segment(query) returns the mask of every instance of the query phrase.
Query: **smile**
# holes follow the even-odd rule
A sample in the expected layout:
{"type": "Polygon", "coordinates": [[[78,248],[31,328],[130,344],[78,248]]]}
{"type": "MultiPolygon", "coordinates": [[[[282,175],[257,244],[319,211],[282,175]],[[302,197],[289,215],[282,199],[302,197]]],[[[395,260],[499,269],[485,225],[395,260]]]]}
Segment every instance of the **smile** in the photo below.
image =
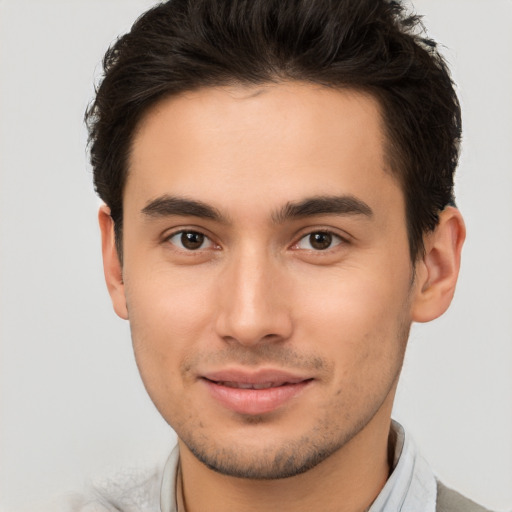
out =
{"type": "Polygon", "coordinates": [[[262,372],[254,374],[249,374],[237,372],[224,372],[225,376],[221,374],[212,374],[201,379],[205,383],[211,397],[221,406],[239,414],[252,415],[260,415],[274,411],[283,406],[292,402],[307,387],[313,382],[313,378],[282,375],[277,375],[275,371],[273,376],[269,376],[269,372],[262,372]]]}
{"type": "Polygon", "coordinates": [[[293,384],[288,382],[281,382],[275,383],[277,382],[256,383],[252,384],[250,383],[246,383],[223,381],[215,382],[215,384],[222,386],[233,388],[242,389],[256,389],[256,390],[272,388],[283,386],[289,384],[293,384]]]}

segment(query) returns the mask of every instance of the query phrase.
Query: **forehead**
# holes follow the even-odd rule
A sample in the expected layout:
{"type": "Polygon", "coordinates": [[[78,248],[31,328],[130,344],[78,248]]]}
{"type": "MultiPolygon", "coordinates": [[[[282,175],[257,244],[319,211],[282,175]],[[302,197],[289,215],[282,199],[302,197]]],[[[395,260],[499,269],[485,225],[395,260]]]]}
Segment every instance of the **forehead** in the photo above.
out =
{"type": "Polygon", "coordinates": [[[385,146],[379,103],[372,96],[351,90],[337,90],[304,83],[284,83],[261,86],[241,86],[206,88],[162,100],[145,115],[134,137],[125,192],[125,202],[137,201],[142,209],[142,202],[166,193],[193,197],[226,208],[237,201],[272,206],[307,195],[344,194],[365,195],[378,205],[388,190],[396,197],[398,184],[386,169],[385,146]]]}

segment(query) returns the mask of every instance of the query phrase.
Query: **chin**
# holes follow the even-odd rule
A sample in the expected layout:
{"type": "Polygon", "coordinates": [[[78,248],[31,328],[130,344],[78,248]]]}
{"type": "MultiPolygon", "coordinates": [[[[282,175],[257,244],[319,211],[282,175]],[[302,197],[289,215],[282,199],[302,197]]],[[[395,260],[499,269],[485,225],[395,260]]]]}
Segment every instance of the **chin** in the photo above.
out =
{"type": "Polygon", "coordinates": [[[284,446],[270,452],[266,449],[261,449],[259,453],[242,453],[234,447],[226,448],[216,451],[199,449],[193,446],[187,446],[197,459],[210,469],[224,475],[239,478],[261,480],[271,480],[289,478],[305,472],[315,467],[337,451],[341,447],[334,444],[317,449],[307,444],[307,439],[284,446]]]}
{"type": "Polygon", "coordinates": [[[204,436],[200,429],[193,429],[182,435],[178,432],[179,437],[196,459],[215,472],[228,476],[247,479],[264,480],[271,480],[289,478],[311,470],[340,450],[363,429],[368,421],[363,421],[349,428],[323,421],[320,425],[310,425],[306,431],[293,433],[289,428],[281,429],[286,436],[276,436],[276,432],[264,425],[267,418],[256,416],[244,418],[245,425],[252,424],[264,427],[258,430],[244,429],[236,433],[234,428],[223,436],[219,435],[214,439],[210,436],[204,436]]]}

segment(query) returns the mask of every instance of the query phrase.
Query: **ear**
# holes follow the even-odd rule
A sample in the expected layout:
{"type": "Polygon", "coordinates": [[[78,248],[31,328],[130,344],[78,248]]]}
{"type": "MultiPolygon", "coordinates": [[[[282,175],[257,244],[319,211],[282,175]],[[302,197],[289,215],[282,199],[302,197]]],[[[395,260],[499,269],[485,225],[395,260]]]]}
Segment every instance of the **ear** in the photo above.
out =
{"type": "Polygon", "coordinates": [[[442,315],[447,309],[452,301],[460,267],[461,252],[466,233],[463,219],[458,209],[451,207],[447,207],[441,212],[438,225],[434,231],[426,235],[424,240],[425,254],[416,264],[415,287],[415,295],[412,307],[412,320],[418,322],[428,322],[442,315]]]}
{"type": "Polygon", "coordinates": [[[116,314],[123,319],[128,319],[128,313],[127,309],[122,271],[122,267],[116,247],[114,229],[114,223],[110,215],[110,209],[105,205],[100,207],[98,215],[102,241],[102,249],[104,273],[107,286],[116,314]]]}

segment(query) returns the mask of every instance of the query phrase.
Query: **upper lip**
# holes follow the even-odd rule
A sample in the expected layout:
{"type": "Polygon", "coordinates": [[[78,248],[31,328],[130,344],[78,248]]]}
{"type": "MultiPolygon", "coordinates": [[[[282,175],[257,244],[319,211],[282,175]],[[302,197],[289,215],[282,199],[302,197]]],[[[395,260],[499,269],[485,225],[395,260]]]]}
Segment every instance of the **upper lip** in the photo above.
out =
{"type": "Polygon", "coordinates": [[[255,371],[251,371],[239,369],[225,369],[223,370],[207,372],[201,375],[202,378],[215,382],[244,384],[251,385],[256,385],[270,383],[274,385],[293,384],[299,383],[307,380],[311,380],[310,376],[299,375],[295,373],[283,370],[275,369],[260,369],[255,371]]]}

